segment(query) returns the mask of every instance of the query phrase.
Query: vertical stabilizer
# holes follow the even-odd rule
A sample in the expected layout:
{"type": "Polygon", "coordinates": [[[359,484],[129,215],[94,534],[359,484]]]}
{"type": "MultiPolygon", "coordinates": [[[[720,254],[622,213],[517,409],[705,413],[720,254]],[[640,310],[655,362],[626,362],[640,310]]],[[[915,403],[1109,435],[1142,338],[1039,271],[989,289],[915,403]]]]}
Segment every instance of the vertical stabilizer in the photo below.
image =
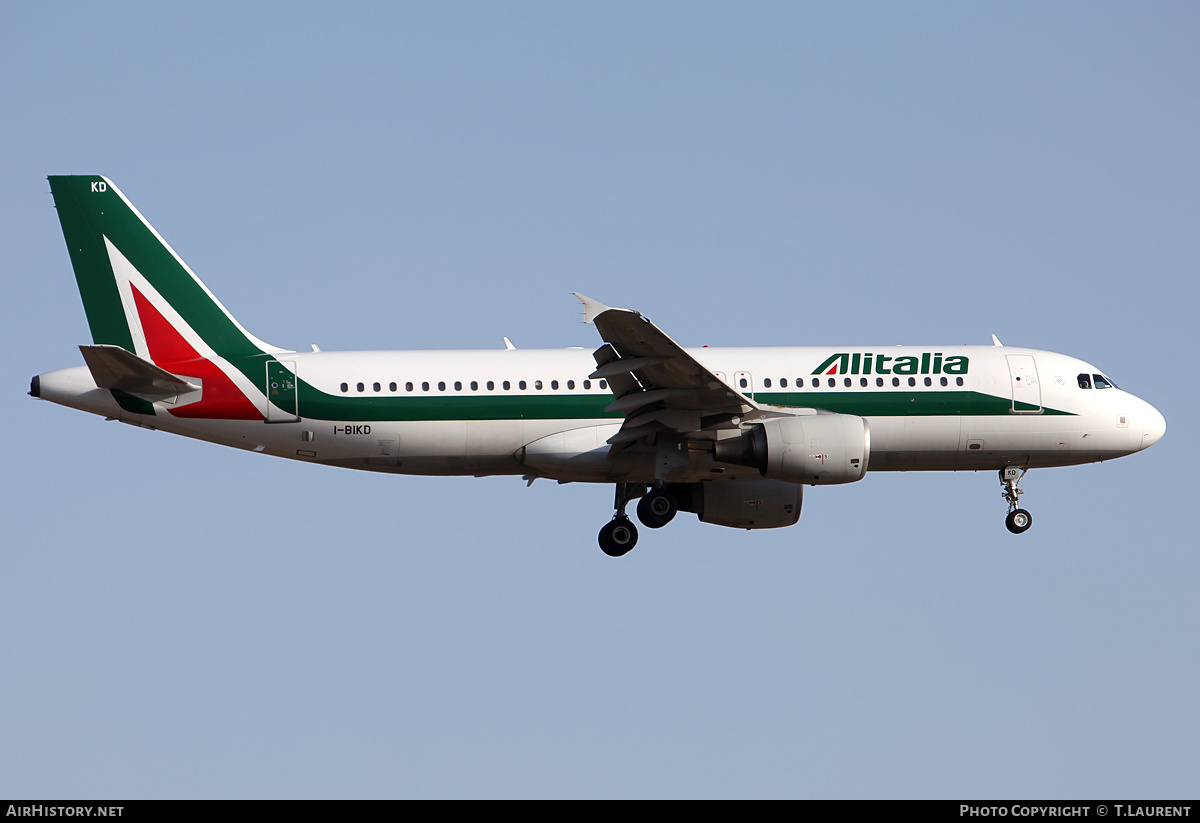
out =
{"type": "Polygon", "coordinates": [[[177,359],[180,337],[200,356],[218,356],[229,360],[282,351],[251,336],[230,314],[112,182],[101,176],[50,176],[50,184],[94,343],[121,347],[147,359],[160,360],[156,350],[166,351],[169,359],[177,359]]]}

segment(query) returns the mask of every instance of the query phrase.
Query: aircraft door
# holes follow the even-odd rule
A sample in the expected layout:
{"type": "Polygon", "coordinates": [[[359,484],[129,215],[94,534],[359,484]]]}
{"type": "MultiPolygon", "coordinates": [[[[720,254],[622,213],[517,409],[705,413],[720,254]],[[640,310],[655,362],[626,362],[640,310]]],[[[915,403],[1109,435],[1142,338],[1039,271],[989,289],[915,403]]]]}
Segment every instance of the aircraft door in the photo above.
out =
{"type": "Polygon", "coordinates": [[[266,373],[266,394],[268,401],[267,423],[295,422],[299,420],[296,366],[294,362],[283,362],[272,360],[267,362],[266,373]]]}
{"type": "Polygon", "coordinates": [[[1030,355],[1006,355],[1012,388],[1012,413],[1042,413],[1041,391],[1034,357],[1030,355]]]}

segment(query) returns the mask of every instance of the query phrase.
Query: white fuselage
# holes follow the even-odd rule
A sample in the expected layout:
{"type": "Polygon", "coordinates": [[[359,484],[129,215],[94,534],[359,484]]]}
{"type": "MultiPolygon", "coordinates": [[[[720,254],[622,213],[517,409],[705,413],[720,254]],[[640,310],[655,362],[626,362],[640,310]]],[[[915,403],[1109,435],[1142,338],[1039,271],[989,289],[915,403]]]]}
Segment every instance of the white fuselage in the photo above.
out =
{"type": "MultiPolygon", "coordinates": [[[[369,470],[428,475],[518,474],[597,482],[654,480],[648,456],[610,454],[606,441],[621,428],[621,414],[603,411],[613,398],[605,381],[588,378],[596,365],[589,350],[298,352],[277,355],[311,391],[295,400],[295,415],[282,415],[262,398],[263,421],[221,420],[176,416],[168,403],[156,402],[152,416],[122,410],[109,391],[97,388],[86,366],[40,375],[40,398],[138,425],[291,459],[369,470]]],[[[1098,369],[1078,359],[1049,352],[998,346],[955,347],[793,348],[689,348],[687,353],[743,394],[769,406],[821,409],[860,416],[869,422],[871,471],[998,469],[1007,466],[1038,467],[1088,463],[1134,453],[1156,442],[1166,429],[1163,417],[1148,403],[1108,383],[1098,369]],[[846,356],[814,375],[820,366],[841,353],[846,356]]],[[[706,451],[695,449],[687,465],[672,470],[671,482],[748,478],[758,473],[745,467],[717,466],[706,451]]]]}

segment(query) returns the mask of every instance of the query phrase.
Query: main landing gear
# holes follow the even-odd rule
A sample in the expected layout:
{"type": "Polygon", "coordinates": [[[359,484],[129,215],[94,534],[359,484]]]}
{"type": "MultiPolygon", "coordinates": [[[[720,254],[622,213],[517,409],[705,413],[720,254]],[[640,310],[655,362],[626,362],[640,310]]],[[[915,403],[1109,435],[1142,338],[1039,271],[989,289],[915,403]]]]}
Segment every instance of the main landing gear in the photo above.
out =
{"type": "Polygon", "coordinates": [[[635,546],[638,538],[638,531],[627,515],[622,512],[615,515],[613,519],[600,530],[598,538],[599,545],[604,553],[612,557],[621,557],[635,546]]]}
{"type": "Polygon", "coordinates": [[[648,490],[645,485],[633,483],[616,483],[614,518],[599,531],[598,540],[601,549],[609,556],[618,557],[627,553],[637,544],[638,530],[624,510],[632,498],[640,497],[637,507],[638,519],[648,528],[661,528],[671,521],[678,511],[678,504],[669,491],[661,486],[648,490]]]}
{"type": "Polygon", "coordinates": [[[674,517],[678,510],[678,506],[673,496],[663,488],[654,488],[641,498],[637,507],[637,514],[640,521],[649,528],[657,529],[667,525],[674,517]]]}
{"type": "Polygon", "coordinates": [[[1007,467],[999,471],[1000,481],[1003,488],[1002,496],[1009,505],[1009,512],[1005,521],[1006,529],[1015,534],[1020,534],[1028,530],[1032,524],[1032,516],[1028,511],[1018,507],[1019,496],[1024,492],[1019,487],[1020,482],[1027,470],[1017,467],[1007,467]]]}

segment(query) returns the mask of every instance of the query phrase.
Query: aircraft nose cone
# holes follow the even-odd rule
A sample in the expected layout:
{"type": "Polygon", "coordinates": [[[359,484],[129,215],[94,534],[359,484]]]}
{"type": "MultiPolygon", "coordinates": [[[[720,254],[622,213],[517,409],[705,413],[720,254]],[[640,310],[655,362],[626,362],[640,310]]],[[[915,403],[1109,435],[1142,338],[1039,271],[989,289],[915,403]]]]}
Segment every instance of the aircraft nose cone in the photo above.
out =
{"type": "Polygon", "coordinates": [[[1166,429],[1166,421],[1162,414],[1155,408],[1147,404],[1147,408],[1144,418],[1144,429],[1143,440],[1141,448],[1144,449],[1149,447],[1159,441],[1165,433],[1166,429]]]}

